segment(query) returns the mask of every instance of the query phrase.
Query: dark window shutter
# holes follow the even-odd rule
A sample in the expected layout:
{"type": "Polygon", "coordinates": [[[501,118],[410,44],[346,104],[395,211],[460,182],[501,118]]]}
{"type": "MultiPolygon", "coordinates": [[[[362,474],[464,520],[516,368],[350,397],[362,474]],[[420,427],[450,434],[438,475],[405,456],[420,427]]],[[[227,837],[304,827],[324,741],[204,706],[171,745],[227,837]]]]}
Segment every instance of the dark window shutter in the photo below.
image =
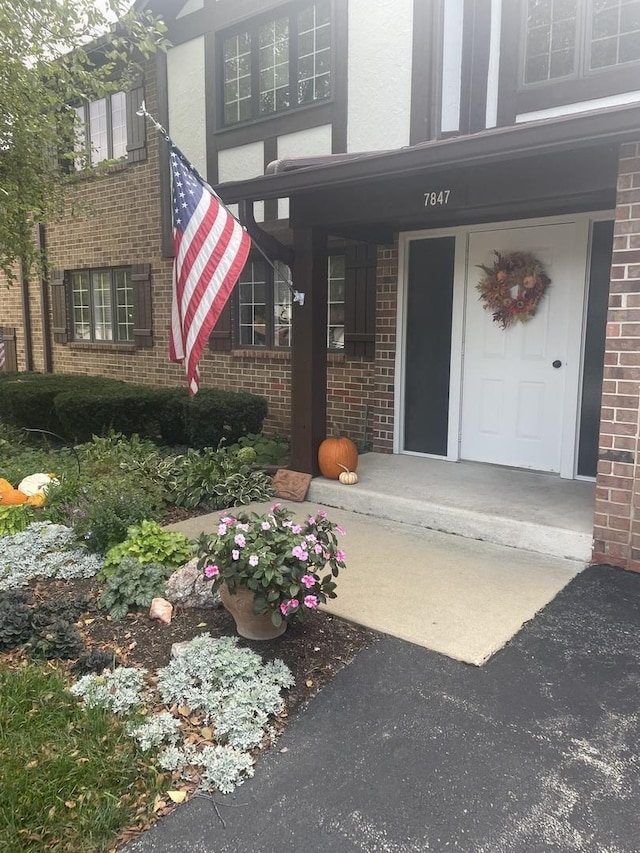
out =
{"type": "Polygon", "coordinates": [[[152,306],[150,272],[150,264],[137,264],[132,266],[133,310],[133,321],[134,325],[133,332],[135,345],[139,348],[149,348],[153,346],[152,314],[152,306]]]}
{"type": "Polygon", "coordinates": [[[345,355],[350,356],[359,356],[369,359],[375,358],[375,316],[376,292],[377,248],[375,244],[359,243],[348,248],[345,260],[345,286],[346,290],[345,319],[345,355]]]}
{"type": "Polygon", "coordinates": [[[223,309],[211,334],[209,340],[209,349],[214,352],[229,352],[232,348],[232,329],[231,298],[229,298],[223,309]]]}
{"type": "Polygon", "coordinates": [[[141,81],[137,81],[127,94],[127,146],[128,162],[133,163],[145,160],[147,155],[146,148],[146,120],[144,116],[138,116],[137,112],[144,98],[144,87],[141,81]]]}
{"type": "Polygon", "coordinates": [[[0,369],[7,372],[14,372],[18,370],[17,361],[16,339],[15,328],[11,327],[0,327],[0,357],[0,369]]]}
{"type": "Polygon", "coordinates": [[[52,330],[55,343],[67,343],[69,340],[68,315],[68,298],[64,273],[62,270],[56,270],[51,273],[50,285],[51,291],[52,319],[52,330]]]}

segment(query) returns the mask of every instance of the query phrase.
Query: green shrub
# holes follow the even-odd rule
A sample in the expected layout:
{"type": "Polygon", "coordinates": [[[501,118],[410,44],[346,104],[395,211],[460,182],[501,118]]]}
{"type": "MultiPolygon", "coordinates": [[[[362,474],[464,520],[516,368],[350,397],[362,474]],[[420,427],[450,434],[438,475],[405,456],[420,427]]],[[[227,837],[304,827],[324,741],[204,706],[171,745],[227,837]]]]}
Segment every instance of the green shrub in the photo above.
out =
{"type": "Polygon", "coordinates": [[[31,374],[20,374],[17,378],[0,384],[0,410],[5,421],[24,428],[47,430],[64,436],[66,430],[58,417],[55,406],[55,400],[58,395],[65,392],[76,394],[98,387],[104,388],[125,384],[102,377],[80,376],[68,374],[31,374]]]}
{"type": "Polygon", "coordinates": [[[148,457],[159,458],[158,448],[150,439],[141,438],[136,434],[127,437],[121,433],[110,431],[106,436],[93,436],[91,440],[78,446],[76,450],[79,456],[81,469],[85,477],[94,477],[106,474],[112,475],[120,470],[129,471],[134,465],[139,468],[140,462],[148,457]]]}
{"type": "Polygon", "coordinates": [[[130,437],[133,433],[153,438],[159,435],[158,411],[160,407],[157,389],[140,385],[123,384],[105,387],[81,389],[59,394],[54,399],[55,413],[65,435],[72,436],[76,442],[90,441],[93,435],[100,436],[110,431],[114,431],[130,437]]]}
{"type": "Polygon", "coordinates": [[[108,611],[112,618],[116,621],[123,619],[130,610],[146,609],[151,605],[152,599],[163,594],[165,582],[169,574],[161,565],[140,563],[135,557],[126,555],[119,563],[107,580],[105,589],[99,599],[99,605],[108,611]]]}
{"type": "Polygon", "coordinates": [[[164,505],[161,488],[151,482],[141,482],[136,475],[120,473],[94,480],[82,487],[79,497],[79,503],[73,515],[72,527],[77,537],[83,540],[91,551],[105,553],[115,545],[125,540],[129,527],[146,519],[160,519],[164,505]]]}
{"type": "Polygon", "coordinates": [[[225,440],[229,444],[237,442],[241,437],[249,433],[259,433],[267,413],[267,404],[265,399],[256,395],[246,393],[204,388],[191,399],[185,389],[178,389],[165,396],[159,419],[160,434],[164,442],[172,445],[183,444],[196,449],[218,446],[221,440],[225,440]]]}
{"type": "Polygon", "coordinates": [[[108,551],[100,576],[106,578],[113,575],[124,557],[129,556],[133,557],[142,564],[158,564],[169,574],[188,562],[194,555],[194,549],[185,535],[179,532],[163,530],[158,522],[147,520],[143,520],[139,525],[135,525],[129,528],[126,540],[115,546],[108,551]]]}

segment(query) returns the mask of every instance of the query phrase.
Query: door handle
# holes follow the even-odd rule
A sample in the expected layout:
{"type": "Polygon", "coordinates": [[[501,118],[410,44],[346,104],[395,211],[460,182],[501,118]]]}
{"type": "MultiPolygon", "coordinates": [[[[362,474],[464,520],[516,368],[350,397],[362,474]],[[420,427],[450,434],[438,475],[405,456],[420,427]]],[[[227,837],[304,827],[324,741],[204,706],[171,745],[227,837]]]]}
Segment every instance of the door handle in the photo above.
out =
{"type": "Polygon", "coordinates": [[[557,359],[552,362],[552,364],[553,368],[557,369],[561,367],[562,365],[562,361],[557,359]]]}

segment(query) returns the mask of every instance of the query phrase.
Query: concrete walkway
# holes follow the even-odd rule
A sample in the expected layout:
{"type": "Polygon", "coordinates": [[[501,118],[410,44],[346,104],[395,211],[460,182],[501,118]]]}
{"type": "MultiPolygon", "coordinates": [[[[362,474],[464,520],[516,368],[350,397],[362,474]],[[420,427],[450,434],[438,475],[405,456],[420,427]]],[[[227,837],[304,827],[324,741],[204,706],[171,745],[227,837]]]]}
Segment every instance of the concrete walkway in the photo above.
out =
{"type": "MultiPolygon", "coordinates": [[[[340,544],[347,554],[347,567],[338,577],[337,598],[326,606],[334,614],[398,638],[405,639],[465,662],[480,665],[512,638],[525,622],[531,619],[584,567],[584,563],[470,539],[348,511],[331,508],[328,516],[347,532],[340,544]]],[[[171,526],[193,538],[217,528],[219,513],[191,518],[171,526]]],[[[285,504],[299,521],[318,512],[319,506],[312,502],[285,504]]],[[[269,509],[273,501],[252,505],[242,509],[262,513],[269,509]]]]}
{"type": "Polygon", "coordinates": [[[468,666],[413,644],[386,637],[359,655],[290,725],[277,747],[260,759],[255,777],[230,796],[215,795],[218,812],[207,799],[194,798],[125,849],[130,853],[413,853],[457,850],[466,853],[568,853],[636,853],[640,848],[640,764],[638,760],[640,664],[640,576],[597,566],[580,573],[548,606],[482,668],[468,666]]]}

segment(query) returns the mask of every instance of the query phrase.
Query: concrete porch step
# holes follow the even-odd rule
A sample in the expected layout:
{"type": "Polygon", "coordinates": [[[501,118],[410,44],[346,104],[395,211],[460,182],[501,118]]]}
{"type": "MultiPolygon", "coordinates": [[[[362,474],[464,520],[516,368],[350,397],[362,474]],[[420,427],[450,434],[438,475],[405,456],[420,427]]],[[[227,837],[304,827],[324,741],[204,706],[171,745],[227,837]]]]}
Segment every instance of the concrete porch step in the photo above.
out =
{"type": "Polygon", "coordinates": [[[306,500],[323,505],[510,547],[586,562],[591,558],[594,484],[585,482],[561,480],[551,475],[465,462],[456,463],[410,456],[369,453],[361,456],[358,469],[360,482],[351,487],[320,477],[312,481],[306,500]]]}

